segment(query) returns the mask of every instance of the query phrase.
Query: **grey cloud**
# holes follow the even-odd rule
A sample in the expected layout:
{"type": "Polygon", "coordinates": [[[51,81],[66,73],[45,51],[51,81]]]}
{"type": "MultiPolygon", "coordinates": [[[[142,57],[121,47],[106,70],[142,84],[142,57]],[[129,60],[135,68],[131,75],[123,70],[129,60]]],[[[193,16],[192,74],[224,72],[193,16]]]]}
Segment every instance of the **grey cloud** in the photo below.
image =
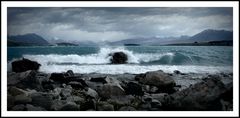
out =
{"type": "Polygon", "coordinates": [[[35,8],[8,8],[8,34],[21,34],[33,32],[40,34],[48,39],[55,37],[72,41],[84,40],[99,41],[110,41],[124,39],[124,38],[141,37],[162,36],[164,37],[169,36],[192,35],[202,30],[211,28],[214,29],[221,29],[232,30],[232,15],[233,17],[232,8],[227,7],[209,8],[202,7],[197,8],[189,7],[184,8],[176,7],[172,8],[168,7],[159,8],[155,7],[151,8],[115,8],[111,7],[105,8],[71,8],[42,8],[39,7],[35,8]]]}

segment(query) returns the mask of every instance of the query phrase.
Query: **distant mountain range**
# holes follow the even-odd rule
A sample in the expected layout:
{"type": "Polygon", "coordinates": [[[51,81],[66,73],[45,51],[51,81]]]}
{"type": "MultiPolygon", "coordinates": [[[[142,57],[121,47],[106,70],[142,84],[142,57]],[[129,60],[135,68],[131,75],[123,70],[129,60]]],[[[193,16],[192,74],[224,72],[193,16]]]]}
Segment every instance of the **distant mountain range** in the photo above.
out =
{"type": "Polygon", "coordinates": [[[109,43],[111,44],[109,45],[122,45],[131,44],[148,45],[165,45],[174,44],[191,43],[197,42],[204,43],[202,42],[220,41],[233,40],[233,33],[232,31],[220,30],[206,29],[208,30],[205,30],[192,36],[188,36],[172,37],[158,38],[158,37],[140,38],[127,39],[119,41],[109,43]]]}
{"type": "Polygon", "coordinates": [[[8,39],[7,44],[9,46],[40,46],[49,45],[48,41],[45,40],[45,39],[38,35],[33,33],[29,34],[21,35],[12,36],[8,36],[7,39],[8,39]]]}
{"type": "Polygon", "coordinates": [[[87,46],[106,45],[179,45],[184,44],[184,45],[188,43],[190,44],[192,43],[197,44],[204,43],[204,45],[209,42],[216,41],[221,41],[221,45],[222,43],[227,41],[227,42],[231,43],[233,39],[233,31],[219,30],[208,29],[203,31],[192,36],[186,36],[186,35],[178,37],[168,37],[162,38],[158,37],[138,38],[126,39],[118,41],[112,42],[103,42],[95,43],[90,41],[80,42],[62,42],[65,40],[58,40],[58,42],[50,43],[39,35],[33,33],[29,34],[12,36],[8,36],[8,40],[7,45],[10,46],[45,46],[49,45],[70,46],[87,46]]]}

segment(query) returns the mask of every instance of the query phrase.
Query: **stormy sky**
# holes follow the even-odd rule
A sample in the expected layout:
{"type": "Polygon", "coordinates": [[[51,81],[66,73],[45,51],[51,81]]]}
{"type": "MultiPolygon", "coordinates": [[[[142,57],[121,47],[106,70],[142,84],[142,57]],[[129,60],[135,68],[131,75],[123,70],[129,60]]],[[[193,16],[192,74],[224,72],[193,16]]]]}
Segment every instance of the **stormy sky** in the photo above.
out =
{"type": "Polygon", "coordinates": [[[144,37],[163,37],[187,35],[191,36],[206,29],[223,29],[232,31],[233,25],[233,9],[226,7],[217,7],[213,8],[199,7],[153,7],[131,8],[123,7],[119,8],[113,7],[83,8],[72,7],[66,8],[60,8],[56,7],[54,8],[38,7],[30,8],[32,7],[19,8],[9,7],[7,13],[8,31],[8,35],[14,35],[30,33],[35,33],[40,35],[49,41],[61,39],[69,42],[90,41],[98,42],[105,41],[114,41],[131,38],[144,37]]]}

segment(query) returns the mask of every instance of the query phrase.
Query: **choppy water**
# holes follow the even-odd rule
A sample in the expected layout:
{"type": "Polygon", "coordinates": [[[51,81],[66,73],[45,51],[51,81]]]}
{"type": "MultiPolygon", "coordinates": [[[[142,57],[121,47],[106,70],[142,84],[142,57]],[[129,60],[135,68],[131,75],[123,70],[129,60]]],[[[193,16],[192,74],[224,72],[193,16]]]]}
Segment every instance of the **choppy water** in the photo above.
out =
{"type": "Polygon", "coordinates": [[[233,56],[233,48],[229,46],[163,46],[139,46],[117,47],[80,47],[76,46],[70,47],[54,47],[48,46],[46,47],[8,47],[7,51],[8,61],[8,70],[11,70],[11,62],[16,59],[23,57],[39,62],[42,66],[40,67],[40,71],[49,73],[54,72],[63,72],[70,69],[77,73],[94,73],[92,72],[101,73],[115,74],[124,73],[143,73],[148,71],[161,70],[172,73],[175,70],[179,70],[186,73],[192,72],[197,73],[209,73],[228,72],[232,72],[233,56]],[[110,64],[111,57],[107,56],[113,52],[117,52],[122,51],[128,55],[128,63],[116,65],[110,64]]]}

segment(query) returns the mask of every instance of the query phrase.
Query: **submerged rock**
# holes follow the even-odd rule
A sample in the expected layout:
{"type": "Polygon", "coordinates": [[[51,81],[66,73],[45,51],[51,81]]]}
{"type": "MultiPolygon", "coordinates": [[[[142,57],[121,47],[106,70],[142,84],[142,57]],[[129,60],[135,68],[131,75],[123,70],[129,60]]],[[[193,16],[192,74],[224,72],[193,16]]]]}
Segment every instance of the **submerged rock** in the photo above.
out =
{"type": "Polygon", "coordinates": [[[12,62],[12,71],[15,72],[24,72],[28,70],[38,70],[41,65],[37,62],[33,61],[32,61],[28,59],[23,58],[22,60],[19,60],[12,62]]]}
{"type": "Polygon", "coordinates": [[[121,52],[116,52],[109,55],[112,56],[111,60],[110,60],[112,64],[122,64],[127,63],[128,57],[125,53],[121,52]]]}

